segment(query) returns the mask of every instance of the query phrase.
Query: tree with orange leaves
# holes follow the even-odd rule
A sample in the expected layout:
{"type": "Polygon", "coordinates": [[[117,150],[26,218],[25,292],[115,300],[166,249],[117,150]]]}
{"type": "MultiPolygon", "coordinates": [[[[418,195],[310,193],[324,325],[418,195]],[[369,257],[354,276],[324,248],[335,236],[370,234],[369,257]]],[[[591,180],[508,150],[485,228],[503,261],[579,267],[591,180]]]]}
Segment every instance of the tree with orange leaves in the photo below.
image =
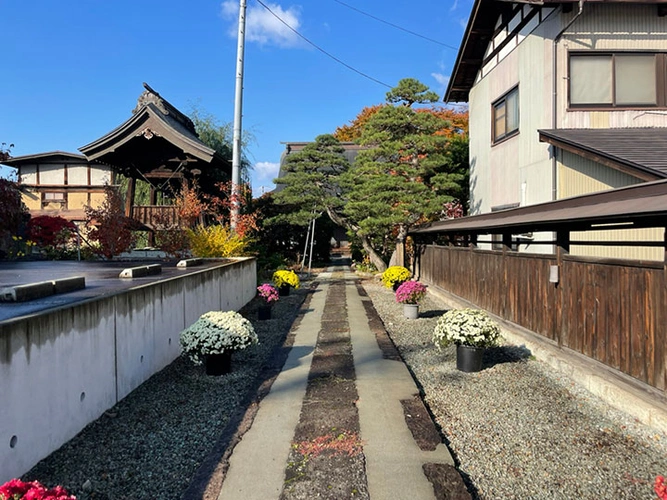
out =
{"type": "Polygon", "coordinates": [[[380,104],[378,105],[364,107],[354,120],[351,121],[349,125],[344,125],[337,127],[333,135],[339,142],[354,142],[360,139],[363,128],[369,119],[379,110],[387,104],[380,104]]]}
{"type": "Polygon", "coordinates": [[[430,108],[419,108],[414,105],[433,103],[440,98],[426,86],[415,79],[404,79],[386,95],[388,103],[369,115],[362,125],[358,143],[366,147],[360,151],[352,168],[348,170],[341,182],[345,192],[344,217],[360,229],[355,233],[373,241],[372,249],[365,248],[371,260],[378,270],[384,270],[396,244],[404,243],[409,230],[418,224],[439,218],[445,203],[458,199],[465,205],[468,195],[467,127],[467,118],[454,111],[430,108]]]}

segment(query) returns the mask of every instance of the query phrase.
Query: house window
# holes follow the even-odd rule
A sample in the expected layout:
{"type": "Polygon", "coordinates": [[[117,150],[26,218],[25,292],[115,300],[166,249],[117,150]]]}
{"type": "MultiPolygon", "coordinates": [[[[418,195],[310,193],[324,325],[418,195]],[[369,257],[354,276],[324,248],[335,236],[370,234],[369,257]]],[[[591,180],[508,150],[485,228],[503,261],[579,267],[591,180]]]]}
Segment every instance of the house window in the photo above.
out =
{"type": "Polygon", "coordinates": [[[66,202],[66,193],[62,192],[42,192],[42,208],[51,207],[58,205],[62,208],[65,208],[66,202]]]}
{"type": "Polygon", "coordinates": [[[657,53],[574,53],[569,56],[569,99],[571,107],[664,107],[666,94],[665,65],[667,54],[657,53]]]}
{"type": "Polygon", "coordinates": [[[43,192],[43,197],[45,201],[64,201],[65,199],[65,193],[61,192],[43,192]]]}
{"type": "Polygon", "coordinates": [[[492,132],[493,142],[495,143],[519,133],[519,96],[518,87],[516,87],[492,104],[492,117],[493,123],[492,132]]]}

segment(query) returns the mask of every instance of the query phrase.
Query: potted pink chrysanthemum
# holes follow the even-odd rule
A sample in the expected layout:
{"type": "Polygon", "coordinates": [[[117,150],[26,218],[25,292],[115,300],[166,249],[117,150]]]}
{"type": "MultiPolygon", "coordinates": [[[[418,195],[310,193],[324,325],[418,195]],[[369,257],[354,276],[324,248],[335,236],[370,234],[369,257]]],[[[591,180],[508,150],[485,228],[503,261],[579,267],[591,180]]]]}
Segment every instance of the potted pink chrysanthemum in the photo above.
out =
{"type": "Polygon", "coordinates": [[[258,308],[258,320],[266,320],[271,318],[271,309],[273,304],[279,300],[279,293],[276,287],[268,283],[265,283],[257,287],[258,295],[264,303],[258,308]]]}
{"type": "Polygon", "coordinates": [[[396,301],[404,305],[404,314],[407,319],[417,319],[419,315],[419,303],[424,297],[426,293],[426,286],[417,281],[405,281],[396,289],[396,301]]]}

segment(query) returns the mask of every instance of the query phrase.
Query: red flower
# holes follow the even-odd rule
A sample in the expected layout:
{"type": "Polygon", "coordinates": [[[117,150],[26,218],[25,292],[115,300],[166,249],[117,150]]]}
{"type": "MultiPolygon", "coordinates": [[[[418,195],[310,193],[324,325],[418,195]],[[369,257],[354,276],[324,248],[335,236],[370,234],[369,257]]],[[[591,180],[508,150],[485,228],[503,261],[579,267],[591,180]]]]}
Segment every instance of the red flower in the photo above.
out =
{"type": "Polygon", "coordinates": [[[667,500],[667,486],[665,483],[665,478],[662,476],[657,476],[655,482],[654,489],[660,500],[667,500]]]}
{"type": "Polygon", "coordinates": [[[4,496],[8,500],[13,498],[14,495],[21,497],[32,487],[32,483],[27,483],[22,481],[18,479],[13,479],[0,486],[0,495],[4,496]]]}
{"type": "Polygon", "coordinates": [[[37,481],[28,482],[24,482],[18,479],[13,479],[0,487],[0,500],[13,500],[17,499],[22,500],[76,500],[76,497],[70,496],[66,490],[60,485],[48,490],[37,481]]]}

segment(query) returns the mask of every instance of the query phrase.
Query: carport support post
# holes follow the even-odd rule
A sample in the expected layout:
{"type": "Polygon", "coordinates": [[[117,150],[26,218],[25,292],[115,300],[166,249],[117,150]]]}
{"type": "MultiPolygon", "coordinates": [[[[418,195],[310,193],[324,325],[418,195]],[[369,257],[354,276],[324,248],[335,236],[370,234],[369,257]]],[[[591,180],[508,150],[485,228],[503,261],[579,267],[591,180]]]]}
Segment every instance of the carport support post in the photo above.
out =
{"type": "Polygon", "coordinates": [[[555,307],[555,317],[553,322],[555,329],[556,338],[559,347],[562,347],[562,318],[563,296],[563,288],[561,284],[563,277],[563,257],[570,253],[570,234],[569,230],[560,230],[556,232],[556,259],[558,270],[558,283],[553,284],[557,289],[555,297],[556,302],[555,307]]]}
{"type": "Polygon", "coordinates": [[[511,251],[512,241],[512,234],[510,233],[503,233],[502,236],[502,250],[503,254],[508,253],[506,252],[511,251]]]}

